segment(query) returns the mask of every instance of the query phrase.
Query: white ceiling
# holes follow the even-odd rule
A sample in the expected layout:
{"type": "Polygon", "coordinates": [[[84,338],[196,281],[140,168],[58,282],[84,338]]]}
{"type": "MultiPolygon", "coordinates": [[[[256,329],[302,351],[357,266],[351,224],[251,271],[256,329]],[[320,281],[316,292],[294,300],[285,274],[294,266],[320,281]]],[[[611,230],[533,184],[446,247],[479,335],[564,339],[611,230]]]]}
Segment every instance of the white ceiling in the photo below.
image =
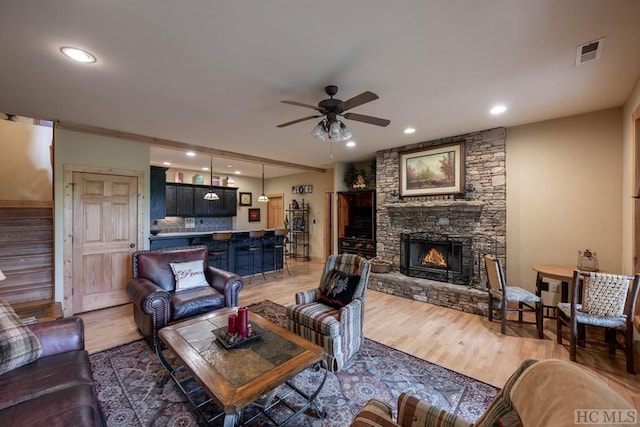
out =
{"type": "MultiPolygon", "coordinates": [[[[29,117],[67,121],[315,167],[328,167],[335,161],[351,162],[370,159],[377,150],[499,126],[512,126],[623,105],[640,74],[640,0],[406,0],[245,1],[141,0],[132,1],[22,0],[4,2],[0,10],[0,111],[29,117]],[[352,149],[335,142],[331,159],[330,144],[317,141],[309,135],[318,118],[280,129],[275,125],[314,114],[315,110],[279,103],[287,99],[315,105],[326,98],[323,87],[331,83],[339,86],[338,98],[345,100],[369,89],[381,98],[350,111],[392,120],[387,128],[347,120],[358,146],[352,149]],[[575,67],[576,46],[606,36],[600,60],[575,67]],[[94,65],[76,65],[59,53],[61,45],[87,49],[99,59],[94,65]],[[510,108],[503,116],[493,117],[487,111],[498,101],[510,108]],[[401,132],[408,125],[418,130],[410,136],[401,132]]],[[[166,158],[179,168],[183,153],[152,149],[152,164],[159,164],[166,158]]],[[[260,166],[234,161],[243,174],[260,176],[260,166]]],[[[299,171],[267,167],[267,177],[299,171]]],[[[215,158],[213,168],[229,162],[215,158]]],[[[208,157],[201,155],[200,163],[208,164],[208,157]]]]}

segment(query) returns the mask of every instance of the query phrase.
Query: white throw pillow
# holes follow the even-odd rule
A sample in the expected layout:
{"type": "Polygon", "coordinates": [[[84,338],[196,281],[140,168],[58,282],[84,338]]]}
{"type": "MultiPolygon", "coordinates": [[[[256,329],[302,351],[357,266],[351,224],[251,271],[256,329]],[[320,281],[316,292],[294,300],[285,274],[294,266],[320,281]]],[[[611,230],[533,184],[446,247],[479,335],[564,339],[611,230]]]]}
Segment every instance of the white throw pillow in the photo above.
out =
{"type": "Polygon", "coordinates": [[[179,263],[170,263],[170,266],[174,274],[176,285],[176,292],[179,291],[199,287],[209,286],[204,274],[204,269],[203,260],[197,260],[199,261],[194,261],[179,263]]]}

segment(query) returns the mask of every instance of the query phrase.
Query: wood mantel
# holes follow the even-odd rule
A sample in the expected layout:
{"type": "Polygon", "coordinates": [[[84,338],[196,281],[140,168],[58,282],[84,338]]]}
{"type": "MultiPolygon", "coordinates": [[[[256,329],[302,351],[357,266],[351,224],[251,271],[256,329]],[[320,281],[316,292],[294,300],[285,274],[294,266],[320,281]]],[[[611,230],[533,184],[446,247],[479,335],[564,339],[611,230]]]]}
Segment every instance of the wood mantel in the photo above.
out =
{"type": "Polygon", "coordinates": [[[473,213],[479,214],[485,205],[485,202],[481,201],[455,200],[434,200],[432,201],[406,202],[388,203],[381,204],[381,207],[386,208],[391,214],[395,211],[420,210],[418,211],[435,210],[446,210],[469,211],[473,213]]]}

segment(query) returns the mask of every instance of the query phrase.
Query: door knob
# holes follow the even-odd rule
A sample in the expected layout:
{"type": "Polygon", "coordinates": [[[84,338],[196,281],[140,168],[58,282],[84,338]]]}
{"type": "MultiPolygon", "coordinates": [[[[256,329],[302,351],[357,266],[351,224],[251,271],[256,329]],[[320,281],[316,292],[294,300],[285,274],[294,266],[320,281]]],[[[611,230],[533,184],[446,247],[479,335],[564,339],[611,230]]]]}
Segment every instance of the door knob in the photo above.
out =
{"type": "Polygon", "coordinates": [[[135,243],[130,243],[130,248],[135,248],[136,244],[135,246],[135,243]]]}

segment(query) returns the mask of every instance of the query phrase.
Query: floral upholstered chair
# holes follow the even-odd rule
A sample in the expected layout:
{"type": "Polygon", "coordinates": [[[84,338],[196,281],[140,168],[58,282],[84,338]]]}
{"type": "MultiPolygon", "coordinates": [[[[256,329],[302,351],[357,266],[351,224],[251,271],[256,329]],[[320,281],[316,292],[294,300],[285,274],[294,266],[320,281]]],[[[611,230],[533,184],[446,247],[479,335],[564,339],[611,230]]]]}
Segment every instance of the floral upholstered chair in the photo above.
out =
{"type": "Polygon", "coordinates": [[[326,354],[327,369],[331,371],[340,370],[359,349],[362,341],[364,313],[364,299],[370,271],[370,262],[356,254],[331,255],[326,262],[318,288],[296,293],[296,304],[287,307],[288,329],[306,339],[323,347],[326,354]]]}

